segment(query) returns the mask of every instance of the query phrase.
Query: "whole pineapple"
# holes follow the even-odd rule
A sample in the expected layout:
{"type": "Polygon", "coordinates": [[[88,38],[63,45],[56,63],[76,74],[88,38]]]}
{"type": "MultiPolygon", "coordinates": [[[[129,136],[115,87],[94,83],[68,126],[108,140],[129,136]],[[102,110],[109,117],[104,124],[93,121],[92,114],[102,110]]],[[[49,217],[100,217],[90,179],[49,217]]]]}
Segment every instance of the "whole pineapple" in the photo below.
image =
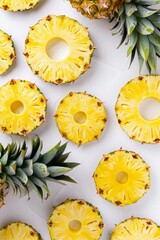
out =
{"type": "Polygon", "coordinates": [[[30,153],[27,153],[26,143],[24,140],[23,144],[19,145],[15,142],[8,144],[5,149],[0,143],[0,207],[4,204],[4,200],[6,188],[8,189],[13,188],[15,194],[20,193],[27,194],[27,192],[29,196],[30,187],[37,191],[37,193],[41,198],[48,197],[50,193],[46,181],[62,182],[65,181],[74,182],[74,180],[68,176],[65,175],[79,164],[78,163],[70,162],[65,162],[70,153],[64,153],[67,144],[65,142],[62,146],[60,142],[50,150],[43,154],[41,152],[43,143],[37,135],[32,140],[32,147],[30,153]]]}
{"type": "Polygon", "coordinates": [[[111,30],[116,29],[113,34],[120,34],[121,38],[119,46],[120,46],[124,43],[128,45],[127,56],[131,55],[131,60],[130,64],[132,63],[137,52],[139,62],[139,71],[141,72],[143,64],[145,62],[149,72],[156,73],[157,65],[157,56],[160,57],[160,11],[158,8],[156,9],[157,4],[160,4],[160,0],[154,0],[150,1],[144,0],[129,0],[123,1],[101,0],[70,0],[72,6],[76,8],[85,16],[91,18],[108,18],[111,22],[116,20],[116,23],[111,30]]]}

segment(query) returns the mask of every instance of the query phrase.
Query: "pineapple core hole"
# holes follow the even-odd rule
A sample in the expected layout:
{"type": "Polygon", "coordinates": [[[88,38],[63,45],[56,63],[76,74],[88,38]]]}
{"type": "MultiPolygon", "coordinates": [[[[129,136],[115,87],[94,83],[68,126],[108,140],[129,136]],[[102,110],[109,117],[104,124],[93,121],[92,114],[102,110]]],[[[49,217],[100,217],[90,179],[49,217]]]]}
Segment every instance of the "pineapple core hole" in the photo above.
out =
{"type": "Polygon", "coordinates": [[[87,119],[87,117],[85,113],[86,112],[80,111],[78,112],[76,112],[74,116],[74,119],[76,123],[81,124],[85,123],[87,119]]]}
{"type": "Polygon", "coordinates": [[[128,180],[128,174],[126,172],[122,171],[121,171],[117,173],[116,177],[116,181],[121,184],[125,184],[128,180]]]}
{"type": "Polygon", "coordinates": [[[81,227],[81,222],[79,220],[75,219],[74,219],[70,221],[68,227],[69,225],[69,229],[72,231],[79,231],[81,227]]]}
{"type": "Polygon", "coordinates": [[[147,120],[153,120],[159,117],[160,117],[160,102],[157,100],[153,98],[147,98],[143,100],[142,101],[139,106],[139,111],[142,117],[147,120]]]}
{"type": "Polygon", "coordinates": [[[11,111],[15,114],[21,114],[24,110],[24,106],[22,102],[18,100],[17,100],[13,102],[12,101],[11,107],[10,105],[11,111]]]}
{"type": "Polygon", "coordinates": [[[54,60],[56,61],[60,61],[66,59],[70,52],[70,49],[68,45],[64,40],[59,38],[55,38],[55,39],[50,40],[46,47],[46,51],[49,57],[54,60]]]}

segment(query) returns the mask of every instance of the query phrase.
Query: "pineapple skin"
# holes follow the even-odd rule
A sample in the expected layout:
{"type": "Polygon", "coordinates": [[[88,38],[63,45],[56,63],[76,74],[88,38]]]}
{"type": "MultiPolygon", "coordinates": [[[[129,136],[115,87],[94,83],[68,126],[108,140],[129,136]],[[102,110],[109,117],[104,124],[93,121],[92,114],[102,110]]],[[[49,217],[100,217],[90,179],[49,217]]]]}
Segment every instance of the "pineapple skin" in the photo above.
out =
{"type": "Polygon", "coordinates": [[[94,180],[97,192],[101,197],[113,204],[117,206],[123,206],[133,204],[142,198],[147,192],[150,187],[150,167],[146,163],[137,153],[120,149],[103,156],[98,165],[93,175],[94,180]],[[117,173],[121,172],[124,171],[128,174],[128,178],[127,183],[121,184],[116,181],[116,177],[117,173]],[[136,180],[138,180],[141,179],[141,183],[137,184],[136,180]]]}
{"type": "Polygon", "coordinates": [[[111,238],[109,239],[114,240],[123,240],[121,239],[128,240],[135,240],[137,237],[138,235],[139,239],[148,240],[160,240],[160,227],[154,222],[151,219],[141,218],[132,217],[132,218],[127,219],[117,225],[112,233],[111,238]]]}
{"type": "Polygon", "coordinates": [[[1,0],[0,3],[0,8],[4,9],[3,10],[16,12],[18,11],[22,11],[31,9],[35,7],[40,1],[41,0],[29,0],[25,1],[25,4],[23,0],[23,3],[22,0],[1,0]]]}
{"type": "Polygon", "coordinates": [[[145,75],[143,76],[139,76],[131,80],[125,85],[121,89],[116,102],[115,110],[118,122],[121,127],[128,135],[131,139],[144,143],[151,144],[155,144],[160,142],[160,138],[159,134],[160,130],[160,117],[153,120],[148,120],[142,117],[139,111],[139,105],[141,101],[147,98],[152,98],[156,99],[160,102],[160,93],[159,89],[160,79],[160,75],[145,75]]]}
{"type": "Polygon", "coordinates": [[[50,82],[56,84],[56,85],[75,81],[79,76],[87,71],[90,67],[91,60],[94,49],[94,45],[90,38],[89,33],[86,27],[85,27],[77,21],[71,18],[64,16],[49,15],[39,20],[38,23],[31,27],[25,42],[25,48],[24,53],[27,62],[34,74],[45,81],[50,82]],[[50,57],[47,52],[47,47],[50,42],[55,39],[60,39],[65,41],[70,48],[70,52],[66,58],[62,60],[55,60],[50,57]]]}
{"type": "Polygon", "coordinates": [[[25,223],[21,222],[14,222],[16,223],[12,223],[1,229],[0,230],[0,239],[3,240],[15,240],[13,239],[20,240],[42,240],[42,239],[39,233],[31,226],[25,223]]]}
{"type": "Polygon", "coordinates": [[[0,75],[6,72],[12,64],[16,56],[15,50],[13,42],[11,38],[11,36],[10,36],[6,33],[1,30],[0,31],[0,75]],[[4,62],[3,58],[7,60],[4,62]]]}
{"type": "Polygon", "coordinates": [[[96,97],[86,93],[87,92],[71,92],[65,96],[61,101],[56,111],[55,117],[58,128],[62,136],[67,139],[79,145],[79,146],[86,143],[93,141],[98,140],[98,139],[102,133],[106,125],[107,119],[107,113],[104,106],[102,101],[101,101],[97,98],[96,97]],[[81,112],[81,111],[85,113],[87,118],[85,122],[83,124],[79,124],[74,120],[74,116],[77,112],[81,112]],[[64,109],[65,111],[67,114],[64,113],[64,109]]]}
{"type": "Polygon", "coordinates": [[[87,0],[69,0],[72,6],[73,7],[77,9],[82,14],[86,17],[91,19],[95,19],[108,18],[112,15],[119,10],[120,6],[124,3],[125,0],[87,0]]]}
{"type": "Polygon", "coordinates": [[[67,200],[59,205],[55,207],[49,219],[48,220],[48,227],[51,240],[58,240],[62,238],[66,240],[74,239],[75,240],[99,240],[102,234],[104,225],[102,217],[98,209],[90,203],[84,200],[80,199],[70,199],[72,200],[67,200]],[[77,231],[72,231],[69,227],[69,222],[73,220],[77,220],[81,222],[81,228],[77,231]]]}

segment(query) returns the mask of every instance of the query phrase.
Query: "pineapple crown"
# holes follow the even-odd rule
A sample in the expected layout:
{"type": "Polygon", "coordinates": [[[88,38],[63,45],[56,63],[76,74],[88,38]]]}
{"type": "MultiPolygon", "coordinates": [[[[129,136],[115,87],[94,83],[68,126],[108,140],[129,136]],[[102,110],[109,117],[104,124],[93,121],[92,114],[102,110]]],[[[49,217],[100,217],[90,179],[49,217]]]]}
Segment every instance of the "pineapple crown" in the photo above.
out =
{"type": "Polygon", "coordinates": [[[43,154],[41,152],[43,144],[38,136],[33,136],[31,143],[31,148],[30,153],[27,153],[26,140],[20,145],[13,141],[4,148],[0,143],[0,193],[1,205],[3,205],[4,189],[4,184],[8,190],[11,186],[15,194],[19,193],[27,194],[27,192],[29,197],[29,191],[30,187],[37,191],[38,195],[42,198],[44,198],[44,192],[47,198],[50,193],[46,180],[51,181],[62,183],[65,181],[71,182],[75,182],[74,180],[65,174],[72,170],[75,167],[79,165],[79,163],[71,162],[65,162],[68,157],[70,153],[64,153],[67,143],[61,145],[61,141],[55,146],[47,152],[43,154]]]}
{"type": "Polygon", "coordinates": [[[139,71],[140,73],[145,62],[149,72],[156,73],[157,63],[157,57],[160,57],[160,10],[156,8],[157,4],[160,4],[160,0],[131,0],[125,2],[120,8],[118,12],[110,20],[111,23],[116,18],[116,23],[111,30],[116,29],[116,30],[113,34],[121,34],[121,39],[120,43],[118,47],[122,45],[126,41],[127,46],[128,44],[127,56],[131,55],[131,59],[130,64],[131,65],[134,59],[137,51],[139,62],[139,71]],[[154,5],[154,9],[150,8],[154,5]]]}

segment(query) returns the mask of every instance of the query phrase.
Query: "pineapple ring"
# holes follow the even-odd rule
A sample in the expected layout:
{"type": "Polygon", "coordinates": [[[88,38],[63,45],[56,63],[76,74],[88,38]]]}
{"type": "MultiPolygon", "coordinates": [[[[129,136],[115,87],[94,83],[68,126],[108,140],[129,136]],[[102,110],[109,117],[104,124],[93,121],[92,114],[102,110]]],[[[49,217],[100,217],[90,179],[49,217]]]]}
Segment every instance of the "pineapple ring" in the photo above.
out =
{"type": "Polygon", "coordinates": [[[91,204],[83,200],[79,200],[75,199],[77,200],[68,200],[56,207],[53,211],[51,216],[48,221],[48,227],[51,239],[52,240],[67,239],[65,240],[69,239],[80,240],[78,239],[96,240],[100,239],[103,230],[103,226],[104,226],[102,218],[98,209],[91,204]]]}
{"type": "Polygon", "coordinates": [[[29,225],[25,223],[19,222],[14,222],[16,223],[12,223],[1,229],[0,230],[0,239],[3,240],[7,239],[8,240],[38,240],[42,240],[41,236],[40,235],[34,228],[29,225]]]}
{"type": "Polygon", "coordinates": [[[90,39],[88,31],[85,27],[75,20],[65,16],[58,16],[50,15],[40,20],[31,28],[26,39],[25,44],[25,49],[24,54],[29,65],[33,72],[45,81],[54,83],[55,84],[60,84],[73,81],[75,80],[83,73],[89,68],[90,64],[91,57],[93,52],[93,44],[90,39]],[[49,43],[56,39],[64,40],[70,49],[70,52],[66,58],[62,60],[57,61],[49,57],[47,53],[47,47],[49,43]]]}
{"type": "Polygon", "coordinates": [[[156,240],[160,239],[160,229],[158,225],[151,220],[150,219],[140,218],[134,218],[136,217],[125,220],[125,221],[118,224],[115,228],[111,236],[111,240],[127,240],[125,239],[133,240],[137,239],[150,240],[156,240]]]}
{"type": "Polygon", "coordinates": [[[13,44],[13,42],[10,36],[1,30],[0,31],[0,75],[6,72],[11,65],[12,65],[13,61],[15,58],[15,50],[13,44]]]}
{"type": "Polygon", "coordinates": [[[8,1],[4,0],[1,0],[0,3],[0,8],[4,9],[5,10],[16,12],[17,11],[22,11],[31,9],[41,1],[39,0],[12,0],[8,1]]]}
{"type": "Polygon", "coordinates": [[[122,206],[130,204],[137,202],[141,198],[142,198],[149,188],[150,186],[150,174],[149,167],[142,159],[139,155],[134,152],[130,152],[122,150],[118,150],[107,155],[104,155],[94,173],[94,179],[97,191],[103,198],[118,206],[122,206]]]}
{"type": "Polygon", "coordinates": [[[0,123],[0,130],[7,134],[12,134],[25,135],[29,133],[39,126],[45,121],[46,111],[46,100],[44,96],[37,87],[36,85],[28,81],[22,80],[11,80],[6,84],[0,87],[0,116],[1,114],[0,123]]]}
{"type": "Polygon", "coordinates": [[[107,118],[107,114],[103,104],[99,99],[95,97],[84,92],[79,92],[75,93],[71,92],[63,98],[60,103],[57,109],[55,116],[57,125],[62,136],[69,140],[78,144],[79,145],[92,141],[97,140],[101,134],[106,124],[107,118]]]}
{"type": "Polygon", "coordinates": [[[126,132],[131,139],[136,140],[143,143],[160,143],[160,117],[153,120],[148,120],[142,117],[139,110],[140,103],[144,100],[148,98],[152,98],[158,100],[160,103],[160,74],[155,76],[140,76],[133,79],[129,82],[121,89],[116,105],[115,109],[118,121],[123,130],[126,132]]]}

